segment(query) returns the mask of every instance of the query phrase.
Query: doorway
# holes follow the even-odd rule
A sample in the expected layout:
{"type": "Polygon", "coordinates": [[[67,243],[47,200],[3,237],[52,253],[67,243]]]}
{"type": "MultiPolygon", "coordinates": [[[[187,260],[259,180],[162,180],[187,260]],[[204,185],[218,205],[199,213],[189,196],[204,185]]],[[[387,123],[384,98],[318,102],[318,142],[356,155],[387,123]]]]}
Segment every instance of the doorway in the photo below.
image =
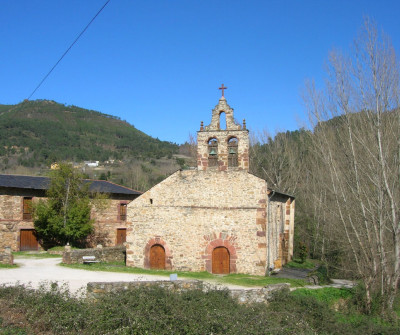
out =
{"type": "Polygon", "coordinates": [[[151,247],[150,252],[150,269],[154,269],[161,270],[165,269],[165,249],[160,245],[156,244],[151,247]]]}
{"type": "Polygon", "coordinates": [[[218,247],[213,250],[212,255],[212,273],[217,274],[229,274],[230,272],[230,255],[228,249],[224,247],[218,247]]]}
{"type": "Polygon", "coordinates": [[[117,229],[116,245],[119,246],[126,242],[126,228],[121,228],[117,229]]]}
{"type": "Polygon", "coordinates": [[[35,229],[21,229],[20,232],[20,251],[25,251],[38,250],[39,246],[35,233],[35,229]]]}

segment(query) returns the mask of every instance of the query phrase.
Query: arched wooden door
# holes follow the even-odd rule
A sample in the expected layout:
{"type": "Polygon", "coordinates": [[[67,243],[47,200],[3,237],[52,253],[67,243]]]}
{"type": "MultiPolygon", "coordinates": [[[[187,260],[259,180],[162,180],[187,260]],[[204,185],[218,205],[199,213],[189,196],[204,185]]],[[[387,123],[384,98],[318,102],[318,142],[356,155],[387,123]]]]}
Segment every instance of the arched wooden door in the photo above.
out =
{"type": "Polygon", "coordinates": [[[212,273],[217,274],[229,274],[230,272],[230,257],[228,249],[224,247],[218,247],[213,250],[212,257],[212,273]]]}
{"type": "Polygon", "coordinates": [[[162,246],[157,244],[158,245],[153,245],[150,250],[150,268],[153,269],[165,269],[165,250],[162,246]]]}

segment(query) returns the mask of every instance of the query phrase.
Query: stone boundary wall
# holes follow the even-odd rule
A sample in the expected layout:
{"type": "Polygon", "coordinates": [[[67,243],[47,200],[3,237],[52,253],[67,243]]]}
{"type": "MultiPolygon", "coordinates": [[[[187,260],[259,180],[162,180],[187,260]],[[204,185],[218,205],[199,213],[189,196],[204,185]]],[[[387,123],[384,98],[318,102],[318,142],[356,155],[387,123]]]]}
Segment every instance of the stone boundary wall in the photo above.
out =
{"type": "MultiPolygon", "coordinates": [[[[133,290],[145,287],[151,287],[155,286],[171,290],[171,291],[179,293],[191,290],[201,290],[204,292],[208,292],[214,290],[222,290],[227,288],[223,286],[217,286],[198,280],[180,280],[172,281],[166,280],[164,281],[146,281],[124,282],[89,282],[87,285],[87,298],[93,301],[95,301],[103,295],[109,293],[113,293],[121,291],[133,290]]],[[[268,303],[274,292],[281,290],[289,290],[290,285],[285,283],[280,284],[273,284],[262,288],[246,289],[230,289],[230,295],[241,303],[247,304],[250,303],[268,303]]]]}
{"type": "Polygon", "coordinates": [[[126,246],[108,247],[103,247],[100,245],[95,248],[80,249],[76,249],[71,250],[70,246],[66,246],[63,255],[63,263],[68,264],[83,263],[82,256],[95,256],[97,261],[106,262],[117,262],[126,261],[126,246]]]}
{"type": "Polygon", "coordinates": [[[0,251],[0,263],[3,264],[7,264],[12,265],[13,263],[13,255],[10,247],[7,247],[3,249],[5,250],[0,251]]]}

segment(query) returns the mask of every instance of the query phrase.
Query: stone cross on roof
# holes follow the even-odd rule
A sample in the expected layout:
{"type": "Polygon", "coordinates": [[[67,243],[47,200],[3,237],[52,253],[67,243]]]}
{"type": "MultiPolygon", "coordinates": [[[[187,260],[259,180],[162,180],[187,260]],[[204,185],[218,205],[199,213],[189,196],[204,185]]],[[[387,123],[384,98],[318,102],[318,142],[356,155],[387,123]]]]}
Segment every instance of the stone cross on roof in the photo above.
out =
{"type": "Polygon", "coordinates": [[[228,88],[226,86],[225,88],[223,83],[219,89],[222,90],[222,97],[224,97],[224,90],[228,88]]]}

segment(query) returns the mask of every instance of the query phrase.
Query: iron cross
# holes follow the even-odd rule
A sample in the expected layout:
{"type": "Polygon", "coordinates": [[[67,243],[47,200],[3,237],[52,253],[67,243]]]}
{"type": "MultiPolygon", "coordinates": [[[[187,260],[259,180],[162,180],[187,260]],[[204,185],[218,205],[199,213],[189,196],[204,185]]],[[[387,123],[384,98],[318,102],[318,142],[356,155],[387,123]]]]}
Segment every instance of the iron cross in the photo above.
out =
{"type": "Polygon", "coordinates": [[[224,97],[224,90],[228,88],[226,86],[225,88],[223,83],[219,89],[222,90],[222,97],[224,97]]]}

